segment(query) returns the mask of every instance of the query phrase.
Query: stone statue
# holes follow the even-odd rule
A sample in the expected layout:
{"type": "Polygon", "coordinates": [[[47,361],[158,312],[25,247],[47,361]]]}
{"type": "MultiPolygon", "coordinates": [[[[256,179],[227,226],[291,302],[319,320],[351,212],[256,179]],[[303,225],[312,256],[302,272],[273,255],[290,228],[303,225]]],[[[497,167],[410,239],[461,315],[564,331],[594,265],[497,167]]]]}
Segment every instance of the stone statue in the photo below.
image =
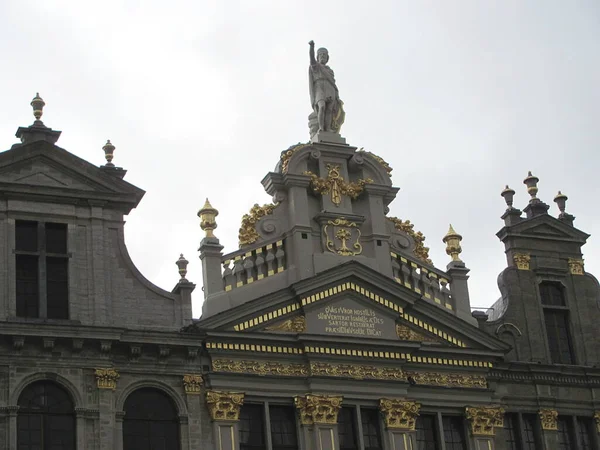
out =
{"type": "Polygon", "coordinates": [[[309,42],[310,49],[309,53],[310,57],[309,80],[310,95],[313,112],[309,117],[309,124],[311,139],[318,133],[322,132],[339,133],[345,117],[345,113],[343,109],[343,103],[340,99],[338,89],[336,85],[333,71],[327,64],[329,57],[327,48],[319,48],[315,59],[314,40],[309,42]]]}

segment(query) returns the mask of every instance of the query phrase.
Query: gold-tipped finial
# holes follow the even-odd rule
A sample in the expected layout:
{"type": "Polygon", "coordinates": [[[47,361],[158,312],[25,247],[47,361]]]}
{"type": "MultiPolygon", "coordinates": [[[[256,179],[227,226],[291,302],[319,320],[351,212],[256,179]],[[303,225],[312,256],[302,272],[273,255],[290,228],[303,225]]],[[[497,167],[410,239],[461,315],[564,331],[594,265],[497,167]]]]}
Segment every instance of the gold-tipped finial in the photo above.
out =
{"type": "Polygon", "coordinates": [[[558,207],[561,214],[565,214],[566,202],[569,198],[559,190],[557,195],[554,198],[554,202],[556,202],[558,207]]]}
{"type": "Polygon", "coordinates": [[[199,211],[198,215],[200,218],[200,225],[202,229],[206,232],[206,237],[213,238],[215,237],[213,230],[217,228],[216,217],[220,213],[216,209],[212,207],[207,197],[205,204],[199,211]]]}
{"type": "Polygon", "coordinates": [[[39,93],[36,93],[36,95],[33,99],[30,104],[33,108],[33,114],[37,121],[39,121],[43,114],[43,108],[45,104],[44,100],[39,96],[39,93]]]}
{"type": "Polygon", "coordinates": [[[108,139],[106,143],[102,148],[105,153],[105,157],[107,162],[106,166],[111,166],[115,165],[112,162],[114,155],[114,151],[116,147],[109,141],[108,139]]]}
{"type": "Polygon", "coordinates": [[[462,260],[458,257],[462,250],[460,243],[463,237],[457,233],[450,223],[448,232],[442,240],[446,245],[446,253],[451,257],[453,261],[461,262],[462,260]]]}
{"type": "Polygon", "coordinates": [[[539,182],[539,178],[535,176],[533,176],[531,171],[529,171],[528,176],[524,179],[523,183],[527,185],[527,191],[531,197],[530,201],[537,200],[536,193],[537,195],[538,190],[537,183],[539,182]]]}
{"type": "Polygon", "coordinates": [[[176,263],[181,278],[180,281],[187,281],[185,277],[186,277],[187,273],[187,266],[189,262],[190,261],[187,261],[183,255],[184,254],[180,254],[180,256],[176,263]]]}

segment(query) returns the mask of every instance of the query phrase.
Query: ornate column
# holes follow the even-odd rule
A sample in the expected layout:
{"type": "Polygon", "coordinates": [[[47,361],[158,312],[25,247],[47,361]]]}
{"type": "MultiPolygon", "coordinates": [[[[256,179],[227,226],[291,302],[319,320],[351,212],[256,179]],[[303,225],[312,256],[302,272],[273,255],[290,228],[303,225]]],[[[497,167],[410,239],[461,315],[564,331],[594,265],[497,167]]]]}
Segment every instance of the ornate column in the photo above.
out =
{"type": "Polygon", "coordinates": [[[556,432],[558,429],[558,411],[551,409],[540,409],[538,413],[539,414],[543,438],[545,445],[547,449],[553,449],[558,448],[558,433],[556,432]]]}
{"type": "Polygon", "coordinates": [[[475,445],[474,450],[495,450],[495,445],[494,440],[496,429],[504,427],[504,408],[493,405],[492,406],[476,407],[466,407],[466,417],[470,424],[471,434],[475,445]]]}
{"type": "Polygon", "coordinates": [[[98,389],[99,409],[99,414],[100,418],[99,422],[100,450],[114,450],[116,424],[116,420],[114,412],[114,392],[117,386],[117,381],[120,376],[117,370],[113,368],[98,368],[94,370],[98,389]]]}
{"type": "Polygon", "coordinates": [[[302,431],[303,448],[318,450],[337,450],[339,446],[337,425],[338,413],[342,403],[343,398],[339,396],[319,395],[307,394],[303,396],[295,396],[295,403],[297,409],[298,409],[302,431]]]}
{"type": "Polygon", "coordinates": [[[214,441],[216,444],[216,450],[239,450],[239,433],[237,424],[239,420],[240,409],[243,403],[244,397],[244,393],[239,393],[215,391],[206,391],[206,401],[213,424],[214,441]]]}
{"type": "Polygon", "coordinates": [[[411,450],[416,447],[416,441],[415,432],[416,420],[421,407],[419,403],[405,399],[395,399],[381,398],[379,407],[384,419],[386,428],[386,438],[388,442],[387,448],[398,450],[411,450]]]}

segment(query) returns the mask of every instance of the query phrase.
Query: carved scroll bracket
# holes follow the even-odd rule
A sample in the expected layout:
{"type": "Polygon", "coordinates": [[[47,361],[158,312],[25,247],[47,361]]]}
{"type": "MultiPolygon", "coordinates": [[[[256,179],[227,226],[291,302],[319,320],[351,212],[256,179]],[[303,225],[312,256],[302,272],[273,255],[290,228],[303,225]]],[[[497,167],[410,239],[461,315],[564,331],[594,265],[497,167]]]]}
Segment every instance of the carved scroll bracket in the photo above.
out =
{"type": "Polygon", "coordinates": [[[295,404],[300,414],[300,420],[303,425],[324,424],[337,424],[338,413],[341,407],[343,397],[339,396],[306,394],[305,396],[295,396],[295,404]]]}

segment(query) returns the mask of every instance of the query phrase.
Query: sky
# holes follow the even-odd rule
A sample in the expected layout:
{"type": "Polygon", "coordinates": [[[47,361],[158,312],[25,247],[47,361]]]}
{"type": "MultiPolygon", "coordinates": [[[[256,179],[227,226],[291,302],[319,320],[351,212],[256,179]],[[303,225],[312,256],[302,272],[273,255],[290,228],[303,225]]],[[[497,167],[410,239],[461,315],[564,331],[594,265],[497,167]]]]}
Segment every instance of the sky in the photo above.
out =
{"type": "Polygon", "coordinates": [[[182,252],[190,262],[187,278],[199,285],[193,295],[194,318],[200,316],[203,297],[201,267],[197,250],[203,235],[197,214],[207,196],[219,213],[217,234],[227,253],[236,250],[241,217],[254,204],[271,202],[259,181],[274,168],[283,149],[308,139],[307,115],[311,112],[308,89],[308,41],[327,47],[347,116],[342,132],[348,143],[382,156],[394,169],[391,177],[400,190],[388,214],[412,221],[425,236],[435,266],[443,269],[449,261],[442,239],[450,222],[463,237],[461,257],[471,270],[469,284],[472,307],[489,307],[499,296],[496,277],[506,266],[503,245],[494,234],[504,225],[500,218],[506,207],[500,193],[507,183],[516,191],[515,206],[524,209],[529,198],[523,181],[529,171],[540,178],[538,197],[551,205],[550,214],[559,214],[553,199],[559,190],[568,195],[567,212],[576,216],[575,226],[592,235],[584,249],[585,270],[600,276],[600,209],[598,204],[600,155],[600,3],[595,0],[507,0],[500,2],[473,0],[315,1],[311,0],[127,1],[5,0],[0,5],[0,149],[10,149],[17,127],[32,124],[30,101],[38,91],[45,101],[44,124],[63,132],[58,145],[96,165],[104,164],[103,145],[109,138],[116,147],[114,163],[128,170],[125,180],[147,191],[141,203],[126,219],[125,238],[133,262],[149,280],[170,292],[179,279],[175,262],[182,252]]]}

